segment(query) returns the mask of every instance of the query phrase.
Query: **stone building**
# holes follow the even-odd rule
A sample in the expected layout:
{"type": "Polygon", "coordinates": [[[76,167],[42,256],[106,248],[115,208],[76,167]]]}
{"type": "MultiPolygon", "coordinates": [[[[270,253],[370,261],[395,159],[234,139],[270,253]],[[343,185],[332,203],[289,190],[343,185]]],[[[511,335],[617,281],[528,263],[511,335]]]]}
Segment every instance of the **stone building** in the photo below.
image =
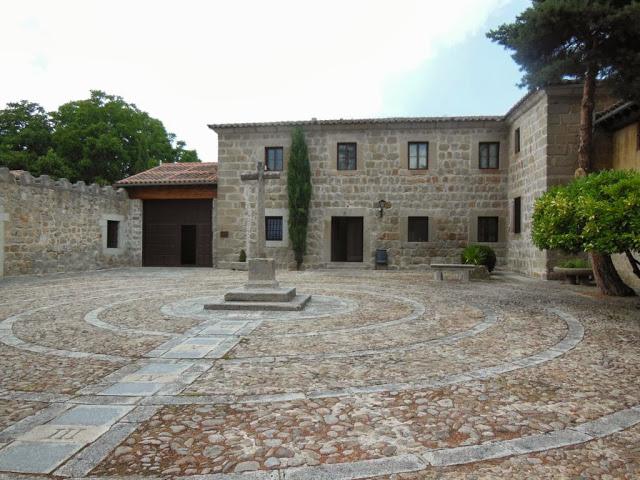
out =
{"type": "Polygon", "coordinates": [[[79,182],[72,184],[65,179],[54,180],[46,176],[34,177],[27,172],[13,171],[0,167],[0,276],[80,271],[125,266],[178,266],[183,265],[212,266],[214,262],[214,241],[216,182],[217,163],[197,164],[165,164],[117,183],[118,189],[79,182]]]}
{"type": "Polygon", "coordinates": [[[138,228],[142,236],[141,256],[142,266],[189,266],[212,267],[214,258],[213,227],[215,223],[215,201],[217,193],[217,163],[168,163],[118,181],[115,185],[126,190],[137,211],[141,212],[142,221],[138,228]]]}
{"type": "Polygon", "coordinates": [[[292,266],[293,260],[287,237],[287,214],[286,173],[292,126],[303,126],[308,145],[313,189],[311,204],[307,255],[304,262],[307,267],[358,266],[373,268],[376,248],[388,249],[389,268],[423,268],[433,262],[458,262],[463,247],[471,243],[489,245],[496,251],[499,265],[528,275],[545,278],[556,260],[553,253],[539,251],[530,241],[530,228],[534,200],[551,185],[565,182],[572,178],[576,167],[581,86],[567,85],[537,91],[527,95],[503,116],[366,119],[209,125],[218,134],[219,150],[217,217],[217,258],[220,266],[237,260],[240,251],[253,252],[255,221],[266,221],[268,252],[283,266],[292,266]],[[253,189],[240,181],[240,173],[254,170],[256,160],[263,160],[268,168],[283,171],[281,180],[268,182],[265,219],[255,219],[253,189]]]}
{"type": "MultiPolygon", "coordinates": [[[[253,254],[257,221],[265,222],[268,254],[276,258],[281,268],[295,265],[287,236],[286,170],[293,126],[302,125],[309,149],[313,188],[306,268],[325,267],[374,268],[375,249],[388,249],[388,269],[422,269],[434,262],[459,262],[461,250],[472,242],[494,247],[501,267],[544,279],[558,260],[556,252],[539,251],[529,240],[534,200],[551,186],[571,180],[577,163],[579,109],[582,90],[579,85],[564,85],[529,93],[503,116],[368,119],[209,125],[219,136],[219,164],[166,164],[117,182],[116,189],[28,175],[0,167],[0,275],[71,271],[125,266],[236,266],[241,251],[253,254]],[[241,181],[240,173],[253,172],[259,159],[272,170],[282,170],[281,179],[266,182],[267,204],[264,219],[255,219],[255,188],[241,181]]],[[[604,96],[598,103],[596,168],[627,167],[627,162],[638,162],[637,151],[627,147],[636,109],[616,105],[604,96]]]]}

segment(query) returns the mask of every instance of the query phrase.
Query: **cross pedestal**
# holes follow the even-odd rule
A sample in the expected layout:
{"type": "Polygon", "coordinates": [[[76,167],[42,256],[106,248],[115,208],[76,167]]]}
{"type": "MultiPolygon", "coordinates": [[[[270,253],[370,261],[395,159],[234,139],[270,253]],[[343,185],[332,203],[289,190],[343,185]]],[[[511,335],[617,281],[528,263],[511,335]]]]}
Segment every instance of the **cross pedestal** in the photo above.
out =
{"type": "Polygon", "coordinates": [[[223,302],[205,305],[204,309],[213,310],[278,310],[283,311],[302,310],[311,298],[311,295],[297,295],[295,287],[282,287],[276,279],[276,273],[275,262],[273,258],[266,258],[265,249],[266,244],[265,233],[264,181],[270,179],[276,179],[280,177],[279,172],[265,172],[261,161],[257,163],[257,173],[241,174],[242,181],[257,180],[256,212],[257,222],[257,232],[256,255],[248,259],[248,282],[243,287],[232,290],[225,294],[223,302]]]}

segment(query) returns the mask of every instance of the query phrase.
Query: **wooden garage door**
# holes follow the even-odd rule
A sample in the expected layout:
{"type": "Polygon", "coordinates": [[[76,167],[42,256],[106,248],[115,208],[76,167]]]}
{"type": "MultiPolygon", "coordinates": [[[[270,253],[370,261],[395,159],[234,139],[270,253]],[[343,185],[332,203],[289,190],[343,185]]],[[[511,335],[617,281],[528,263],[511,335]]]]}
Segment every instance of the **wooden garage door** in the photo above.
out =
{"type": "Polygon", "coordinates": [[[143,266],[179,266],[189,264],[208,267],[212,266],[212,200],[145,200],[143,215],[143,266]],[[185,255],[185,250],[195,249],[194,255],[185,255]],[[193,241],[194,245],[182,245],[187,242],[193,241]],[[195,236],[192,234],[195,227],[195,236]]]}

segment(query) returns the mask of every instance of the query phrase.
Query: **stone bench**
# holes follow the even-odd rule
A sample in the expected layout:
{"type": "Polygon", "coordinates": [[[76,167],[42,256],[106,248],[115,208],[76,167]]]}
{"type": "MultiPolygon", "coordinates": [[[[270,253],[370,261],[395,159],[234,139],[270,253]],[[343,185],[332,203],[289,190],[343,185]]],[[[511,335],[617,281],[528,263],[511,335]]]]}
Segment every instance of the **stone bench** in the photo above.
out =
{"type": "Polygon", "coordinates": [[[434,280],[439,281],[444,281],[443,271],[451,271],[456,272],[461,274],[460,277],[462,281],[469,281],[470,277],[470,273],[476,268],[476,265],[462,264],[431,264],[430,267],[434,272],[434,280]]]}
{"type": "Polygon", "coordinates": [[[566,278],[569,283],[575,285],[579,283],[587,286],[590,282],[590,280],[593,276],[592,268],[571,268],[557,267],[557,266],[553,268],[554,273],[562,275],[566,278]]]}

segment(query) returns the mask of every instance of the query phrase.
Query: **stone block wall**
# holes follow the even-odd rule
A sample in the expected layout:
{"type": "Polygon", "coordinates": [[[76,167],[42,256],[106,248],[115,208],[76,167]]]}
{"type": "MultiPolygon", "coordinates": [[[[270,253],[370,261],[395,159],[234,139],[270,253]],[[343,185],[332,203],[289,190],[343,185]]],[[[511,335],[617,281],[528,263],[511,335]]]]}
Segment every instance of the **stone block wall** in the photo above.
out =
{"type": "Polygon", "coordinates": [[[507,266],[510,270],[541,278],[547,278],[547,253],[539,250],[531,242],[531,226],[534,202],[547,190],[548,119],[548,99],[545,91],[539,91],[533,94],[507,116],[509,128],[509,165],[507,197],[509,206],[508,223],[508,243],[507,266]],[[521,233],[514,233],[514,200],[517,196],[521,198],[521,233]],[[515,152],[515,135],[518,128],[520,132],[520,152],[515,152]]]}
{"type": "MultiPolygon", "coordinates": [[[[304,126],[311,164],[313,190],[305,267],[318,267],[330,264],[331,216],[362,216],[364,224],[364,266],[373,268],[375,248],[388,248],[390,268],[421,268],[435,261],[459,262],[462,247],[475,242],[477,216],[498,215],[502,230],[499,243],[489,244],[496,250],[500,265],[506,263],[506,198],[508,163],[506,125],[498,119],[483,120],[375,123],[365,124],[308,124],[304,126]],[[501,143],[500,169],[495,170],[479,170],[478,145],[482,141],[497,141],[501,143]],[[408,141],[429,141],[429,168],[425,171],[408,170],[408,141]],[[407,242],[407,216],[429,216],[429,241],[424,243],[407,242]],[[337,171],[337,142],[357,142],[357,171],[337,171]],[[378,212],[380,199],[390,204],[380,219],[378,212]]],[[[220,262],[236,261],[241,248],[251,255],[255,238],[254,186],[240,181],[240,173],[255,171],[255,162],[264,159],[265,146],[284,146],[285,170],[280,180],[267,181],[265,209],[277,212],[287,208],[286,164],[289,154],[291,126],[268,125],[257,127],[232,127],[218,130],[219,152],[218,183],[217,254],[220,262]]],[[[284,243],[279,246],[270,242],[267,249],[281,266],[293,266],[292,252],[284,243]]]]}
{"type": "Polygon", "coordinates": [[[28,172],[11,173],[5,168],[0,168],[0,275],[11,275],[80,271],[129,265],[140,265],[141,247],[141,206],[139,201],[130,201],[125,191],[94,185],[85,185],[82,181],[72,185],[65,179],[54,181],[45,175],[34,179],[28,172]],[[108,220],[119,220],[119,240],[117,248],[106,248],[106,229],[108,220]]]}

